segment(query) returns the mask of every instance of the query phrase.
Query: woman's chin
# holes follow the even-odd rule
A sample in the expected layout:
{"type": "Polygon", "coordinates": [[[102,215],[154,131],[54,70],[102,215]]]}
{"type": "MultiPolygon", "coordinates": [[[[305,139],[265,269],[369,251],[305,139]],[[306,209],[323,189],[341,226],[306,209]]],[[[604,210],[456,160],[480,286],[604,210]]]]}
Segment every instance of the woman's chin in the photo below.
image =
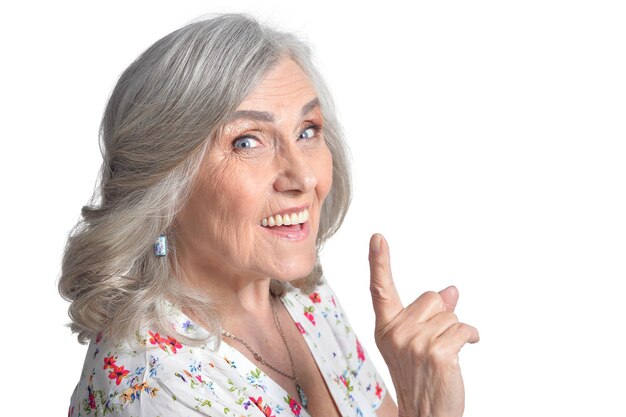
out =
{"type": "Polygon", "coordinates": [[[308,277],[313,270],[312,266],[310,269],[298,271],[294,271],[291,273],[284,273],[278,274],[272,277],[274,279],[281,282],[291,282],[308,277]]]}
{"type": "Polygon", "coordinates": [[[281,263],[280,265],[276,265],[276,268],[273,274],[271,274],[272,278],[282,282],[289,282],[308,277],[313,270],[316,264],[316,256],[309,259],[303,259],[298,262],[281,263]]]}

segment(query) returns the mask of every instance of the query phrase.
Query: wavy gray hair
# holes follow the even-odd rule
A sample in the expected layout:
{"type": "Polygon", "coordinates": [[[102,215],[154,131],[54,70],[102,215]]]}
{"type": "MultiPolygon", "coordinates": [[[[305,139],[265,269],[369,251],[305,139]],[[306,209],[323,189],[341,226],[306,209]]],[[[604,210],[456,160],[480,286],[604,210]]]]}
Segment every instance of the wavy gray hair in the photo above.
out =
{"type": "MultiPolygon", "coordinates": [[[[333,157],[333,186],[322,208],[317,244],[318,252],[322,244],[339,229],[349,205],[351,193],[347,150],[331,97],[321,77],[313,65],[309,48],[294,36],[262,25],[249,16],[228,14],[190,24],[162,38],[137,58],[122,74],[108,102],[101,125],[100,136],[103,160],[98,187],[89,203],[82,210],[82,218],[69,235],[63,259],[59,288],[61,295],[71,302],[69,309],[72,330],[82,344],[102,333],[116,341],[131,340],[136,331],[148,323],[168,333],[172,331],[165,319],[170,305],[202,312],[212,334],[220,328],[220,320],[209,297],[183,285],[177,273],[176,236],[171,227],[176,216],[188,197],[205,151],[225,121],[268,71],[283,57],[288,56],[298,64],[316,87],[324,119],[323,133],[333,157]],[[167,233],[172,246],[166,259],[154,257],[152,246],[161,232],[167,233]]],[[[320,281],[322,273],[319,261],[310,275],[292,283],[305,292],[311,292],[320,281]]],[[[271,287],[272,293],[281,293],[287,287],[273,279],[271,287]]]]}

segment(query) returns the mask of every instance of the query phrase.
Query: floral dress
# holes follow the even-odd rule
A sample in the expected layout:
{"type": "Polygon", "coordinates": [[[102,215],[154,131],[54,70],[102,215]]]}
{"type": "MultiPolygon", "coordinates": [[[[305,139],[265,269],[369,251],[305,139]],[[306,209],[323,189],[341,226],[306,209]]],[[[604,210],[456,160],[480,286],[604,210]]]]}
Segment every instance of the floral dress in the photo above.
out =
{"type": "MultiPolygon", "coordinates": [[[[174,337],[147,329],[143,335],[139,335],[140,347],[134,349],[129,345],[114,345],[99,337],[90,343],[81,377],[72,397],[68,415],[72,417],[116,415],[140,417],[193,416],[262,416],[271,417],[294,416],[309,417],[302,405],[246,357],[223,340],[217,350],[210,348],[211,343],[200,346],[183,345],[174,337]]],[[[287,292],[281,299],[304,338],[342,416],[374,417],[386,393],[384,383],[353,331],[331,288],[324,283],[308,296],[295,289],[287,292]]],[[[206,331],[192,321],[181,312],[173,308],[168,318],[179,333],[191,336],[206,335],[206,331]]]]}

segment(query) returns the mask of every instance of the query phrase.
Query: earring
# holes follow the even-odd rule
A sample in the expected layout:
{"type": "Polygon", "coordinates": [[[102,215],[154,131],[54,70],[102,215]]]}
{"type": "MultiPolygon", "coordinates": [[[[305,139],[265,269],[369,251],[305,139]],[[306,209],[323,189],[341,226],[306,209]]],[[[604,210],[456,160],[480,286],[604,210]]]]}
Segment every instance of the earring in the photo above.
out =
{"type": "Polygon", "coordinates": [[[165,234],[161,234],[156,241],[153,248],[154,250],[154,255],[158,257],[163,257],[167,255],[167,238],[165,234]]]}

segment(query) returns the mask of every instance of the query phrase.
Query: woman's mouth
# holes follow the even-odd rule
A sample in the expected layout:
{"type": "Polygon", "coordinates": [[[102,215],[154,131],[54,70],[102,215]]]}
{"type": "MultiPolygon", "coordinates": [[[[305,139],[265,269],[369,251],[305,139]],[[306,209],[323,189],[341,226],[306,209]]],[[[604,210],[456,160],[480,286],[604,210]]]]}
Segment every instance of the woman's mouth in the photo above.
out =
{"type": "Polygon", "coordinates": [[[267,217],[261,220],[260,225],[269,232],[291,240],[300,240],[305,238],[309,235],[310,227],[308,222],[309,218],[309,212],[306,208],[297,212],[278,214],[267,217]]]}

